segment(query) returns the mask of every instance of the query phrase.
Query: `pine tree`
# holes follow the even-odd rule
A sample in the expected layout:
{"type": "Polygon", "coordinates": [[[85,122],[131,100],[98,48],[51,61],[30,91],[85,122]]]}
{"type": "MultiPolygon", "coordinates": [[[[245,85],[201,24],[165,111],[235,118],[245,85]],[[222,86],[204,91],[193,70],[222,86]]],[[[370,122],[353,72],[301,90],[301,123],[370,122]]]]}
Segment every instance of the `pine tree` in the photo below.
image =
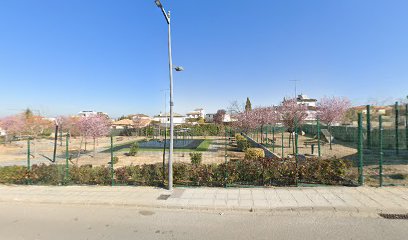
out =
{"type": "Polygon", "coordinates": [[[24,112],[24,115],[26,119],[28,119],[32,117],[33,115],[33,113],[31,109],[27,108],[24,112]]]}
{"type": "Polygon", "coordinates": [[[248,96],[246,102],[245,107],[245,111],[248,112],[252,110],[252,106],[249,98],[248,96]]]}

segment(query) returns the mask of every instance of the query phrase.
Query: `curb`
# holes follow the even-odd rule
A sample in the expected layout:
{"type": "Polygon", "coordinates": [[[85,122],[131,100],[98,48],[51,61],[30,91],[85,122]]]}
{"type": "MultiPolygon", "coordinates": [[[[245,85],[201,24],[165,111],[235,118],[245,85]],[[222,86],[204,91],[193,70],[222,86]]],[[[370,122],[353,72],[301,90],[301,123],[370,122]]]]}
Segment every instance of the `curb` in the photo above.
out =
{"type": "Polygon", "coordinates": [[[325,212],[359,214],[374,214],[376,215],[380,213],[395,213],[408,212],[407,209],[387,209],[367,208],[345,207],[281,207],[271,208],[249,207],[226,207],[204,206],[187,206],[160,204],[125,203],[101,202],[93,202],[57,201],[48,200],[50,201],[14,200],[0,200],[0,203],[33,204],[38,204],[42,205],[49,204],[60,205],[83,206],[96,206],[140,208],[159,209],[179,210],[198,211],[208,211],[212,212],[216,211],[220,212],[255,213],[278,213],[289,212],[310,213],[325,212]]]}

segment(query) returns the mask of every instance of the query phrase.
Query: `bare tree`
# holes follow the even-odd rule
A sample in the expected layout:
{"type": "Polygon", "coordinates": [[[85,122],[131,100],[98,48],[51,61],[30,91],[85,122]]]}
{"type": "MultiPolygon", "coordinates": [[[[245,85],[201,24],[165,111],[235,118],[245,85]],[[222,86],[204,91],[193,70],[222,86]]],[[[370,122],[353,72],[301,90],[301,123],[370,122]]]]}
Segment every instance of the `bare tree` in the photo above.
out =
{"type": "Polygon", "coordinates": [[[245,104],[244,103],[240,103],[236,100],[235,100],[233,101],[232,101],[227,109],[230,114],[232,115],[236,115],[241,113],[244,112],[245,108],[245,104]]]}

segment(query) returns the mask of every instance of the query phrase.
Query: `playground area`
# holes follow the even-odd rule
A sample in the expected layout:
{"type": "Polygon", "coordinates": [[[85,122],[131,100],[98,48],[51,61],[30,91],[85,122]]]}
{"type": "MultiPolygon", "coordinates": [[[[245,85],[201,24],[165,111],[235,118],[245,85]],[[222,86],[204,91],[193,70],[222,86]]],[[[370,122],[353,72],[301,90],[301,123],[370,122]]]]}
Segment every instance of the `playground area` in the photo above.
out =
{"type": "MultiPolygon", "coordinates": [[[[159,163],[163,162],[163,153],[164,139],[146,139],[145,137],[125,136],[113,137],[113,154],[118,160],[114,168],[123,166],[159,163]],[[134,142],[138,142],[139,150],[135,157],[128,154],[130,147],[134,142]]],[[[191,139],[175,139],[175,145],[173,157],[175,162],[191,162],[189,153],[194,152],[198,152],[202,153],[202,162],[204,164],[225,162],[225,152],[228,152],[229,157],[236,158],[243,157],[244,153],[235,151],[229,144],[229,140],[224,137],[202,137],[198,136],[191,139]]],[[[110,137],[98,138],[95,142],[95,150],[93,140],[89,140],[85,141],[79,138],[70,138],[68,142],[68,156],[70,164],[99,166],[109,164],[111,157],[111,141],[110,137]]],[[[64,164],[66,160],[66,137],[58,140],[54,162],[54,139],[38,139],[30,141],[30,164],[64,164]]],[[[0,166],[8,166],[17,165],[26,166],[28,155],[28,142],[25,140],[0,145],[0,166]]],[[[167,139],[165,159],[167,163],[169,143],[167,139]]]]}

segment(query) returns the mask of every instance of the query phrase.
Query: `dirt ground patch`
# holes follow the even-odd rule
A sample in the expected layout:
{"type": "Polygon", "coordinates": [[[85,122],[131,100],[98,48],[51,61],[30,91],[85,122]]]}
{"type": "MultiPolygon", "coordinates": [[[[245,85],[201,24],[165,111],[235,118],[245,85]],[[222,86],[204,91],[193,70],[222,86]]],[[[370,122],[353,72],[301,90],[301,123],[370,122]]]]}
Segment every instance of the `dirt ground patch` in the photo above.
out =
{"type": "MultiPolygon", "coordinates": [[[[110,137],[101,138],[96,141],[96,154],[94,158],[93,145],[93,140],[88,140],[86,144],[87,151],[80,154],[78,159],[78,154],[81,143],[81,138],[71,138],[69,142],[69,152],[72,164],[85,165],[83,164],[101,165],[105,165],[109,163],[111,158],[110,153],[106,151],[110,146],[110,137]]],[[[119,158],[119,161],[114,167],[143,164],[160,163],[163,161],[163,153],[160,149],[150,150],[141,149],[136,156],[127,156],[125,151],[118,151],[113,154],[119,158]]],[[[11,144],[0,145],[0,165],[26,165],[27,155],[27,141],[18,141],[11,144]]],[[[40,139],[31,141],[31,163],[34,164],[44,163],[49,164],[53,156],[54,142],[52,139],[40,139]]],[[[203,139],[213,139],[207,151],[202,152],[203,156],[203,163],[220,163],[225,161],[225,138],[219,137],[196,137],[203,139]]],[[[176,150],[174,153],[174,162],[190,162],[189,153],[195,150],[176,150]]],[[[57,163],[65,163],[65,137],[62,142],[58,141],[56,159],[57,163]]],[[[144,137],[114,137],[114,145],[144,139],[144,137]]],[[[228,155],[235,157],[239,155],[243,156],[243,153],[237,153],[227,145],[228,149],[228,155]]],[[[168,151],[166,153],[165,160],[167,163],[168,155],[168,151]]],[[[82,142],[82,149],[85,149],[85,142],[82,142]]]]}

